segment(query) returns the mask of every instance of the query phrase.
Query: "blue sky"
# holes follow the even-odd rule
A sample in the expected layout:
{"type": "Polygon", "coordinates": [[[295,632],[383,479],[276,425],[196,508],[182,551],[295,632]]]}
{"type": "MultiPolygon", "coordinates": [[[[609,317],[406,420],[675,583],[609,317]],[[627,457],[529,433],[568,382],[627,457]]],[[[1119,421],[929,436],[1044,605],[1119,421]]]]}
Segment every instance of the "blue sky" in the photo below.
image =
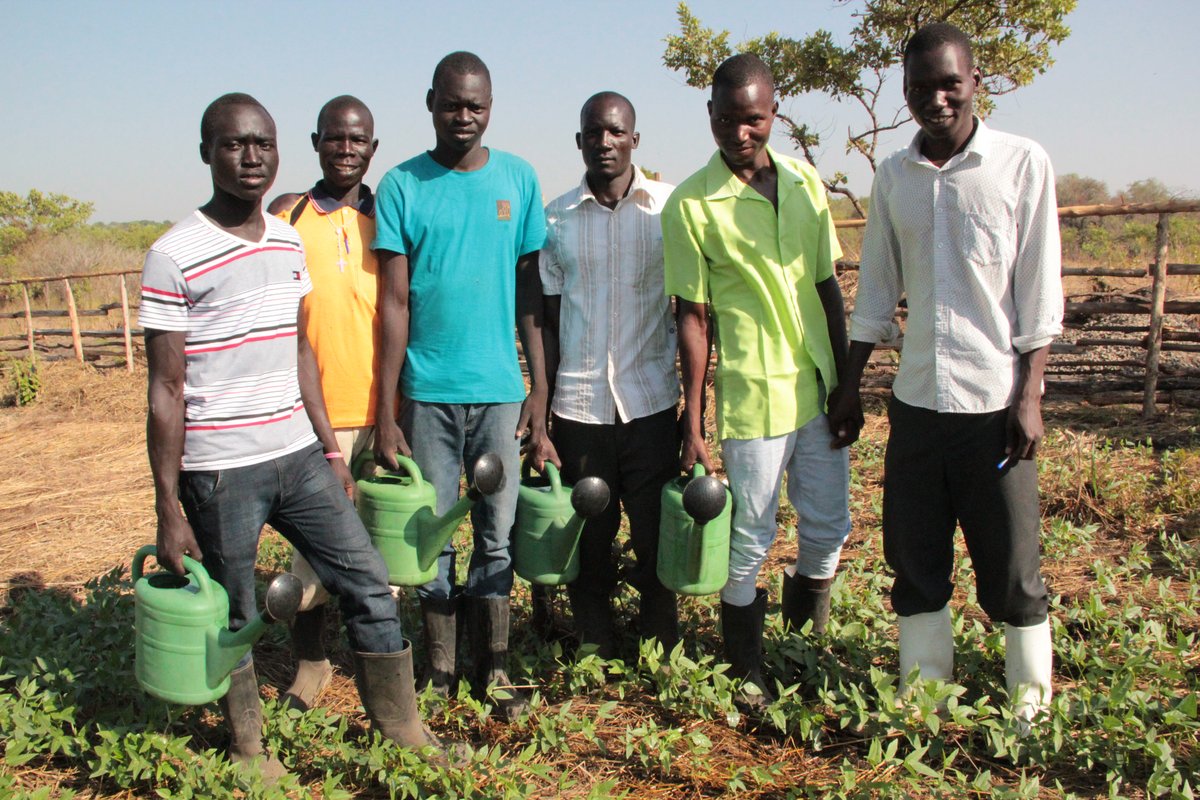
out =
{"type": "MultiPolygon", "coordinates": [[[[547,200],[577,184],[583,167],[573,141],[579,106],[593,92],[609,88],[627,94],[637,107],[642,143],[634,158],[676,183],[701,166],[714,150],[704,109],[706,95],[663,66],[664,37],[678,30],[672,0],[536,1],[429,3],[393,2],[19,2],[3,0],[0,48],[5,54],[5,81],[0,82],[2,189],[24,192],[33,187],[95,202],[96,220],[177,219],[207,199],[212,187],[198,155],[198,121],[205,104],[226,91],[250,91],[272,112],[279,126],[282,166],[272,193],[305,189],[319,176],[308,139],[320,104],[336,94],[351,93],[365,100],[375,113],[381,148],[367,180],[374,185],[387,168],[433,145],[424,97],[434,65],[448,51],[467,48],[483,57],[493,73],[495,104],[486,143],[524,157],[537,168],[547,200]]],[[[1194,43],[1200,20],[1198,0],[1083,0],[1068,21],[1074,33],[1056,52],[1057,63],[1031,86],[1000,99],[993,126],[1037,139],[1048,150],[1058,173],[1076,172],[1101,179],[1114,191],[1137,179],[1156,177],[1174,189],[1200,193],[1200,88],[1200,48],[1194,43]]],[[[689,5],[708,27],[729,28],[733,42],[773,30],[796,38],[823,27],[843,42],[853,23],[850,6],[828,0],[693,0],[689,5]]],[[[868,193],[871,171],[860,158],[842,154],[844,131],[863,120],[851,107],[810,95],[785,102],[782,110],[819,128],[826,137],[820,171],[846,171],[855,192],[868,193]]],[[[911,124],[884,142],[881,153],[905,145],[914,131],[911,124]]],[[[902,104],[898,79],[885,88],[889,104],[902,104]]],[[[781,131],[774,144],[790,150],[781,131]]]]}

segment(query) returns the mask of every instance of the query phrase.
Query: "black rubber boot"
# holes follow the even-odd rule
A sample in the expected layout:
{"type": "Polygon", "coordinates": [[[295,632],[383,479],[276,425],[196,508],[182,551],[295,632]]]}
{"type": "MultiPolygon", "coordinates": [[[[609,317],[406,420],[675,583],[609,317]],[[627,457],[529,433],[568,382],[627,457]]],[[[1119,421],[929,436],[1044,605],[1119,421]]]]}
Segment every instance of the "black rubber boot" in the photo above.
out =
{"type": "Polygon", "coordinates": [[[420,601],[423,624],[426,659],[425,680],[432,684],[434,691],[443,697],[448,697],[455,683],[457,630],[457,616],[458,598],[444,598],[422,597],[420,601]]]}
{"type": "Polygon", "coordinates": [[[745,684],[752,684],[759,689],[758,694],[742,691],[739,696],[739,701],[752,712],[761,712],[775,698],[767,686],[761,670],[762,656],[762,641],[767,599],[767,590],[759,588],[756,593],[756,598],[750,605],[738,607],[721,601],[721,622],[725,657],[731,668],[728,673],[730,677],[742,679],[745,684]]]}
{"type": "Polygon", "coordinates": [[[278,759],[265,753],[262,744],[262,709],[253,661],[230,673],[230,689],[219,703],[230,733],[228,756],[230,761],[243,766],[247,770],[254,770],[260,773],[265,784],[275,783],[286,773],[286,769],[278,759]]]}
{"type": "Polygon", "coordinates": [[[786,630],[789,626],[793,632],[799,632],[810,619],[812,623],[811,633],[815,635],[825,634],[830,615],[832,578],[824,579],[816,579],[797,574],[793,565],[784,569],[781,598],[781,613],[786,630]]]}
{"type": "Polygon", "coordinates": [[[581,590],[569,584],[568,592],[574,623],[580,646],[590,645],[595,648],[595,655],[605,659],[613,659],[616,655],[615,637],[612,611],[609,597],[581,590]]]}
{"type": "Polygon", "coordinates": [[[514,721],[527,710],[528,704],[524,693],[514,687],[506,671],[507,663],[510,620],[509,598],[505,597],[464,597],[470,628],[471,645],[474,659],[474,676],[472,686],[477,696],[481,698],[488,696],[490,690],[501,690],[505,697],[493,693],[489,696],[503,711],[509,722],[514,721]]]}
{"type": "Polygon", "coordinates": [[[677,601],[676,595],[656,582],[656,586],[647,588],[641,592],[639,603],[639,616],[641,636],[645,639],[656,638],[663,649],[664,655],[669,655],[679,641],[679,631],[677,601]]]}
{"type": "Polygon", "coordinates": [[[297,664],[297,669],[293,682],[281,698],[287,706],[304,711],[312,707],[331,680],[333,671],[325,653],[323,638],[326,618],[325,605],[323,604],[310,610],[297,613],[290,627],[292,652],[297,664]]]}
{"type": "Polygon", "coordinates": [[[358,652],[354,654],[356,684],[365,710],[373,728],[386,738],[402,746],[422,750],[422,756],[432,763],[447,765],[447,756],[440,742],[422,723],[417,706],[412,663],[412,648],[406,640],[404,650],[396,653],[375,654],[358,652]]]}

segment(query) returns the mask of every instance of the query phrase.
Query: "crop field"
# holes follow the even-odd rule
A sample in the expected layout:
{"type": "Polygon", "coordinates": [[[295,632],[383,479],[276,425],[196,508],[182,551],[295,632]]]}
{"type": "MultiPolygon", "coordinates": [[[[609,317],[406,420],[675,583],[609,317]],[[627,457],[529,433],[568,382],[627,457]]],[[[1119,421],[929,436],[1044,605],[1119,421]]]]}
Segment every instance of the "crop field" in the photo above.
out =
{"type": "MultiPolygon", "coordinates": [[[[567,640],[543,644],[530,629],[528,584],[517,580],[510,675],[534,695],[528,716],[511,725],[489,717],[490,704],[473,700],[465,687],[448,702],[422,695],[424,716],[443,741],[462,743],[471,763],[462,768],[439,769],[369,733],[352,680],[347,645],[335,613],[327,631],[337,675],[316,710],[286,711],[275,699],[292,678],[286,631],[274,628],[254,649],[265,706],[267,740],[292,773],[275,788],[243,783],[222,756],[225,734],[215,706],[169,706],[143,694],[133,677],[133,603],[128,564],[136,548],[155,539],[152,488],[144,448],[145,372],[101,371],[71,363],[40,365],[37,400],[16,408],[17,373],[0,364],[0,798],[228,797],[626,798],[1102,798],[1191,798],[1200,788],[1200,429],[1200,416],[1179,411],[1143,425],[1131,407],[1092,408],[1048,403],[1046,440],[1040,458],[1044,568],[1051,591],[1056,693],[1048,715],[1028,739],[1018,739],[1004,700],[1003,636],[977,609],[968,557],[962,551],[954,606],[957,684],[927,685],[899,703],[896,690],[897,651],[879,530],[885,423],[879,406],[870,408],[864,437],[852,450],[852,533],[834,589],[833,623],[821,638],[782,632],[777,611],[780,570],[795,555],[794,514],[785,506],[765,577],[771,579],[765,662],[780,695],[762,720],[739,715],[721,662],[715,596],[682,601],[684,641],[672,654],[636,641],[636,597],[627,589],[617,599],[626,630],[619,661],[576,655],[567,640]]],[[[287,566],[288,547],[270,531],[260,545],[259,576],[264,582],[287,566]]],[[[420,648],[415,597],[400,600],[404,627],[420,648]]],[[[565,592],[555,600],[557,623],[570,628],[565,592]]]]}

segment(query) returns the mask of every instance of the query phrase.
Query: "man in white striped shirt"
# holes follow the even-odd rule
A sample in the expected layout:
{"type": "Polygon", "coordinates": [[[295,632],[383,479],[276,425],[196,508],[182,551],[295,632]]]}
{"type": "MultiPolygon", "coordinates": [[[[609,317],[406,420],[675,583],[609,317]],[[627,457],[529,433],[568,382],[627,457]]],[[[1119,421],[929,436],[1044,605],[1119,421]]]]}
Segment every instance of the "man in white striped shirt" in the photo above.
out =
{"type": "Polygon", "coordinates": [[[991,130],[973,115],[973,96],[982,78],[964,33],[941,22],[924,28],[909,41],[904,54],[904,86],[908,107],[921,129],[908,148],[885,159],[875,175],[851,332],[852,342],[841,401],[830,416],[847,441],[856,437],[862,414],[857,390],[874,342],[895,338],[894,312],[902,293],[907,296],[908,316],[901,361],[888,411],[891,428],[885,463],[883,525],[885,556],[896,574],[891,601],[899,619],[901,680],[918,665],[924,678],[950,679],[954,660],[950,610],[956,524],[961,526],[974,568],[980,605],[994,622],[1005,624],[1007,685],[1023,732],[1050,698],[1052,657],[1047,592],[1040,573],[1037,471],[1033,460],[1044,429],[1041,416],[1042,375],[1051,340],[1061,332],[1063,305],[1054,178],[1047,154],[1033,141],[991,130]]]}
{"type": "MultiPolygon", "coordinates": [[[[637,570],[628,580],[640,593],[640,633],[644,638],[656,637],[668,652],[678,640],[675,594],[663,587],[656,574],[660,495],[664,484],[677,475],[679,446],[676,407],[680,389],[675,368],[675,329],[664,287],[662,237],[659,213],[674,187],[645,177],[630,159],[639,142],[634,108],[628,99],[614,92],[600,92],[583,104],[576,142],[587,168],[581,184],[546,206],[547,242],[539,260],[546,306],[543,336],[552,401],[551,434],[567,484],[592,475],[607,482],[615,499],[603,513],[585,523],[580,546],[580,577],[567,588],[581,643],[595,646],[600,657],[617,655],[610,599],[619,579],[613,549],[623,505],[630,522],[630,541],[637,559],[637,570]]],[[[534,442],[534,466],[541,468],[538,447],[534,442]]]]}
{"type": "MultiPolygon", "coordinates": [[[[374,727],[386,737],[411,748],[438,747],[417,714],[409,644],[402,635],[383,560],[372,545],[347,493],[353,482],[327,417],[314,356],[299,317],[302,297],[312,289],[296,230],[263,212],[262,198],[276,176],[278,161],[275,122],[253,96],[235,93],[217,98],[202,115],[200,152],[212,175],[213,199],[155,241],[145,261],[139,322],[145,329],[149,370],[147,444],[156,493],[158,563],[177,574],[185,574],[183,556],[199,560],[228,594],[230,629],[241,629],[255,614],[254,573],[260,529],[268,522],[285,536],[310,563],[322,585],[338,596],[353,649],[360,696],[374,727]]],[[[283,764],[263,754],[261,702],[252,659],[248,653],[230,675],[230,689],[220,702],[231,735],[229,758],[273,781],[284,773],[283,764]]]]}

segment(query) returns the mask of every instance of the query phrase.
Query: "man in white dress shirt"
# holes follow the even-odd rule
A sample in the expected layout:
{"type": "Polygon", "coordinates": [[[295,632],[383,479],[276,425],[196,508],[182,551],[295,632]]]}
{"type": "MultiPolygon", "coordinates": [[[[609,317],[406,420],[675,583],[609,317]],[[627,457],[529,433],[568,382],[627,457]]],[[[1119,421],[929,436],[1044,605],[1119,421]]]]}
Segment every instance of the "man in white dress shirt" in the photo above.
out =
{"type": "MultiPolygon", "coordinates": [[[[676,331],[664,287],[662,236],[659,213],[674,186],[645,178],[630,158],[639,141],[634,108],[624,96],[601,91],[583,105],[577,142],[587,171],[579,186],[546,206],[547,240],[540,263],[546,309],[543,337],[551,395],[551,434],[567,484],[595,474],[609,484],[613,499],[606,511],[585,523],[580,546],[581,574],[567,589],[580,642],[595,646],[600,657],[617,655],[610,598],[618,582],[617,559],[613,549],[623,506],[630,523],[630,540],[638,565],[628,580],[640,593],[640,634],[645,638],[656,637],[668,652],[678,640],[676,598],[656,577],[661,490],[678,473],[679,444],[676,407],[680,388],[675,368],[676,331]]],[[[535,467],[542,467],[535,448],[535,467]]]]}
{"type": "Polygon", "coordinates": [[[1006,626],[1006,682],[1023,732],[1050,699],[1052,658],[1046,587],[1040,574],[1038,493],[1035,454],[1044,431],[1041,414],[1042,375],[1052,339],[1062,331],[1063,300],[1054,178],[1047,154],[1033,141],[991,130],[973,114],[973,96],[982,80],[966,36],[952,25],[941,23],[924,27],[909,42],[904,53],[904,90],[909,110],[921,129],[908,148],[885,159],[875,175],[851,333],[852,342],[843,395],[830,416],[852,441],[862,420],[858,386],[874,343],[895,337],[894,312],[902,293],[907,297],[908,316],[901,361],[888,411],[891,429],[885,461],[883,528],[885,555],[895,574],[891,603],[899,618],[901,679],[918,665],[923,678],[950,679],[953,665],[953,639],[948,602],[952,594],[953,540],[956,523],[961,527],[974,565],[979,603],[992,620],[1006,626]]]}

